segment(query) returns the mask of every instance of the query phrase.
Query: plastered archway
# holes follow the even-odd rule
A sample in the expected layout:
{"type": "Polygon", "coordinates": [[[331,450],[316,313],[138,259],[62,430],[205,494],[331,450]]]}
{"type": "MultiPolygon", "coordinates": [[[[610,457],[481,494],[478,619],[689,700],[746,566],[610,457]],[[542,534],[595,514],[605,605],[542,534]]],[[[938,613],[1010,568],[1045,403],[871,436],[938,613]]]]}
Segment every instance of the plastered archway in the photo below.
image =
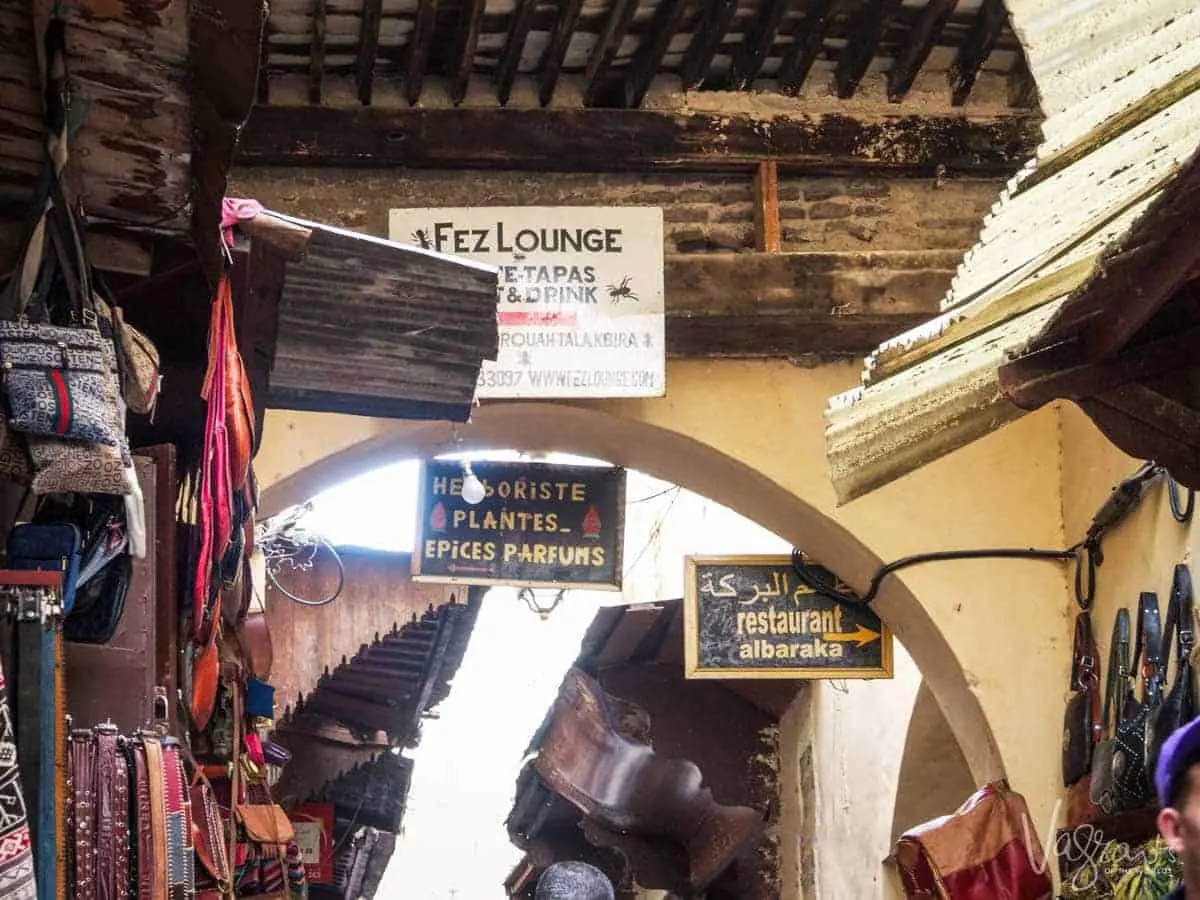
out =
{"type": "MultiPolygon", "coordinates": [[[[446,422],[393,422],[380,432],[356,441],[353,433],[332,436],[341,449],[308,460],[268,485],[261,502],[266,515],[362,472],[397,459],[433,456],[453,450],[518,449],[535,452],[567,452],[606,460],[673,482],[730,508],[826,561],[835,561],[839,576],[858,589],[862,589],[882,561],[849,531],[776,482],[735,459],[688,435],[599,409],[540,403],[491,404],[477,411],[470,425],[456,430],[446,422]]],[[[989,722],[967,676],[946,639],[914,594],[898,579],[889,579],[874,606],[913,658],[938,701],[977,782],[1004,776],[1004,763],[989,722]]],[[[286,445],[286,434],[273,437],[286,445]]],[[[353,421],[339,416],[343,426],[353,421]]]]}

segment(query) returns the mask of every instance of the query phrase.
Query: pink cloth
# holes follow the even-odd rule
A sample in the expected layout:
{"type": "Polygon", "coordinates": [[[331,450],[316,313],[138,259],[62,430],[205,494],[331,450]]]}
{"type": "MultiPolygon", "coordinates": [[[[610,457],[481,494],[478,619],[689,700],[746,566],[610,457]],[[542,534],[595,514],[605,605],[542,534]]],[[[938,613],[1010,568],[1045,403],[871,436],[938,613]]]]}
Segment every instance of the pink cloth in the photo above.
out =
{"type": "Polygon", "coordinates": [[[232,230],[239,222],[251,220],[264,211],[264,207],[254,199],[224,197],[222,202],[221,229],[222,239],[227,247],[234,247],[234,242],[232,230]]]}

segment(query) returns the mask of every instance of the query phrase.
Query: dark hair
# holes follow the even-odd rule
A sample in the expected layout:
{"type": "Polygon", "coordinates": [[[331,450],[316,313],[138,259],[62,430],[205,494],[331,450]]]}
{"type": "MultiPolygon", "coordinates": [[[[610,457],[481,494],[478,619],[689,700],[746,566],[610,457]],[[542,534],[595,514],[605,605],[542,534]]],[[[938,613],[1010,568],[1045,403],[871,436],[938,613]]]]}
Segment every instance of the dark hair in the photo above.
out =
{"type": "Polygon", "coordinates": [[[545,870],[538,881],[535,893],[536,900],[614,900],[614,891],[611,882],[602,871],[591,865],[577,861],[555,862],[545,870]]]}
{"type": "Polygon", "coordinates": [[[1192,769],[1200,763],[1200,744],[1195,749],[1178,760],[1172,768],[1166,806],[1177,809],[1183,809],[1191,789],[1191,783],[1190,774],[1192,769]]]}

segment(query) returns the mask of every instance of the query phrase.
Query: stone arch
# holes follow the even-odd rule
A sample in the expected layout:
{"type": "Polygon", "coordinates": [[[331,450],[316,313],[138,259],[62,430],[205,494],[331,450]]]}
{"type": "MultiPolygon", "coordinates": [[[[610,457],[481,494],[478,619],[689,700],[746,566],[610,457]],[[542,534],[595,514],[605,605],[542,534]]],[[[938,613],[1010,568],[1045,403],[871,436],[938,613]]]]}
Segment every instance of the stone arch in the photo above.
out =
{"type": "Polygon", "coordinates": [[[915,697],[900,765],[893,811],[891,845],[908,829],[954,810],[974,792],[976,786],[964,755],[927,682],[922,682],[915,697]]]}
{"type": "MultiPolygon", "coordinates": [[[[447,422],[387,422],[372,435],[348,444],[337,435],[331,439],[336,449],[319,459],[304,459],[293,472],[282,471],[262,494],[262,513],[269,514],[385,462],[405,458],[427,458],[455,450],[519,449],[534,452],[565,452],[606,460],[675,483],[724,505],[833,565],[846,582],[862,591],[882,561],[843,526],[754,469],[689,435],[599,409],[548,403],[497,403],[478,408],[470,424],[456,428],[447,422]]],[[[910,589],[898,579],[887,579],[873,606],[911,655],[942,710],[978,784],[1004,776],[1004,766],[993,731],[964,670],[944,635],[910,589]]]]}

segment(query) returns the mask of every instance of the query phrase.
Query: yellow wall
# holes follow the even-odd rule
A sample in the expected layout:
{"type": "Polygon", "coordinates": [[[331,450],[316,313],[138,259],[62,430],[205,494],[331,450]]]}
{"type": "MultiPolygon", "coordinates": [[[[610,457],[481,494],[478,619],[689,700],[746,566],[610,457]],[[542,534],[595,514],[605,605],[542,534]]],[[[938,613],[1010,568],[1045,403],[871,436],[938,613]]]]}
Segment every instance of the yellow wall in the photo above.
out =
{"type": "MultiPolygon", "coordinates": [[[[1059,423],[1054,409],[1035,414],[868,497],[837,510],[825,467],[821,417],[827,397],[851,385],[859,369],[851,364],[802,369],[782,362],[678,361],[668,367],[668,398],[576,404],[486,404],[461,432],[466,447],[509,446],[590,454],[667,478],[725,504],[813,553],[860,590],[880,561],[929,550],[991,546],[1061,546],[1064,540],[1059,490],[1059,423]]],[[[875,605],[907,647],[946,715],[978,782],[1006,772],[1042,820],[1050,814],[1057,796],[1061,712],[1058,692],[1045,686],[1065,683],[1068,669],[1069,614],[1064,571],[1054,564],[1021,561],[944,563],[912,568],[890,582],[875,605]]],[[[257,464],[268,512],[385,459],[453,450],[450,427],[442,423],[381,422],[346,417],[272,412],[268,417],[264,442],[257,464]]],[[[874,763],[875,747],[863,747],[863,759],[845,758],[849,771],[874,763]]],[[[844,714],[866,720],[873,714],[869,696],[844,714]]],[[[896,702],[910,713],[914,688],[896,702]]],[[[897,767],[903,745],[894,748],[897,767]]],[[[880,814],[890,825],[890,807],[880,814]]]]}

